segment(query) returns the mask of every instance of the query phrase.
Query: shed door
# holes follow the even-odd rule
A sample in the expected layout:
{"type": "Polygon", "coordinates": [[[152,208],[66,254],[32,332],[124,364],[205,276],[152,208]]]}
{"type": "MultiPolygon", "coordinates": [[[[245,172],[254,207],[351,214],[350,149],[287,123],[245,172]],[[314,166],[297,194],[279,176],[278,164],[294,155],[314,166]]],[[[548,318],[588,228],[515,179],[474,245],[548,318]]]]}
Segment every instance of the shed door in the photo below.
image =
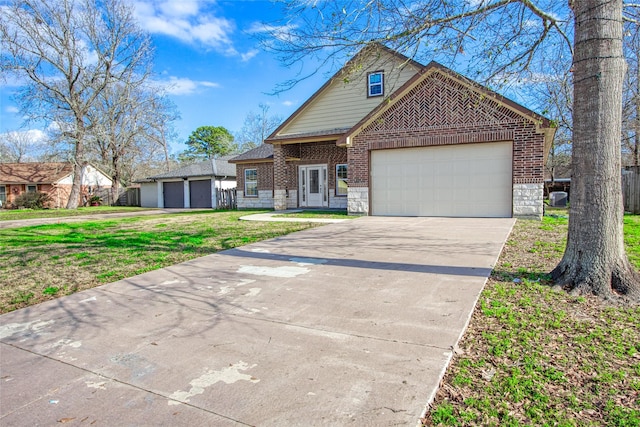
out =
{"type": "Polygon", "coordinates": [[[487,217],[512,217],[512,142],[496,142],[399,149],[377,150],[371,151],[371,206],[373,215],[406,216],[487,217]]]}
{"type": "Polygon", "coordinates": [[[163,182],[163,188],[164,208],[184,208],[184,185],[182,180],[178,182],[163,182]]]}
{"type": "Polygon", "coordinates": [[[211,180],[209,179],[207,180],[197,180],[189,182],[190,188],[190,208],[212,208],[212,203],[211,180]]]}

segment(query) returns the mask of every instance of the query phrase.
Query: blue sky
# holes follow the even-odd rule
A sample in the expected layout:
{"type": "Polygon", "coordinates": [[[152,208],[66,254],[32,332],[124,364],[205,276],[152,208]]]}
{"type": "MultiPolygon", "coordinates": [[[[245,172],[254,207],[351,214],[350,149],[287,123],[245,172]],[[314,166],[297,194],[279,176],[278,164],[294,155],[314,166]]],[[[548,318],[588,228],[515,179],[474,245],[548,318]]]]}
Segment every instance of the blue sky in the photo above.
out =
{"type": "MultiPolygon", "coordinates": [[[[277,95],[268,95],[281,83],[296,76],[298,68],[287,69],[280,64],[273,54],[260,50],[256,36],[263,22],[270,22],[280,17],[280,12],[276,5],[264,0],[137,0],[132,2],[141,27],[150,33],[155,47],[155,78],[167,88],[171,99],[178,107],[182,118],[175,126],[179,136],[178,142],[186,140],[189,134],[198,127],[206,125],[223,126],[232,132],[240,131],[247,113],[258,110],[260,102],[270,106],[269,113],[287,117],[322,85],[328,73],[336,70],[325,70],[302,82],[293,89],[277,95]]],[[[22,123],[16,103],[11,98],[12,86],[0,86],[0,133],[19,130],[22,123]]],[[[172,146],[172,152],[181,151],[185,147],[179,143],[172,146]]]]}

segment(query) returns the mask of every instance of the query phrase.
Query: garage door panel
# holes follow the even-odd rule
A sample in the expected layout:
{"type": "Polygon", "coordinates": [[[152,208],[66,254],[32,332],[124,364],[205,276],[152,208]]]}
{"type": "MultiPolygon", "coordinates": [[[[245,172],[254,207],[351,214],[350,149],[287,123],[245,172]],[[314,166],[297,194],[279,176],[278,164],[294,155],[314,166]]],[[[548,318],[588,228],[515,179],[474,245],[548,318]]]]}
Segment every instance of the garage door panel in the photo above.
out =
{"type": "Polygon", "coordinates": [[[373,151],[371,157],[372,214],[376,215],[482,217],[511,217],[512,181],[512,142],[489,143],[386,150],[373,151]]]}
{"type": "Polygon", "coordinates": [[[163,182],[163,200],[165,208],[184,208],[184,186],[183,181],[177,181],[175,182],[163,182]]]}
{"type": "Polygon", "coordinates": [[[190,190],[190,206],[193,208],[212,208],[212,183],[211,178],[207,180],[194,180],[189,182],[190,190]]]}

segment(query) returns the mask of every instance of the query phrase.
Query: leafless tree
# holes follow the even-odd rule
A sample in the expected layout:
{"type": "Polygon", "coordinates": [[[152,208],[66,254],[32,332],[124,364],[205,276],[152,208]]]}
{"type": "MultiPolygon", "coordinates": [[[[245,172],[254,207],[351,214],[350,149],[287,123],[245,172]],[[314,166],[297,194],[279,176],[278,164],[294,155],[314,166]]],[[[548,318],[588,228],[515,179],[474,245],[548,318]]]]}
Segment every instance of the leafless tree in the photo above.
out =
{"type": "Polygon", "coordinates": [[[264,140],[283,122],[283,117],[276,115],[269,115],[269,105],[260,102],[258,112],[251,111],[247,115],[244,121],[243,127],[236,137],[240,152],[246,151],[264,143],[264,140]]]}
{"type": "Polygon", "coordinates": [[[171,108],[172,104],[163,97],[159,89],[148,85],[141,76],[136,76],[136,84],[129,82],[112,83],[103,90],[88,115],[91,130],[90,141],[90,154],[97,155],[97,160],[110,175],[113,181],[111,189],[111,200],[115,202],[118,198],[121,184],[129,184],[133,178],[136,165],[156,161],[162,157],[167,158],[166,136],[163,131],[171,125],[165,122],[170,116],[172,110],[167,111],[162,108],[171,108]]]}
{"type": "Polygon", "coordinates": [[[627,59],[628,68],[624,83],[623,102],[623,117],[622,148],[626,161],[624,162],[626,166],[640,166],[640,34],[638,22],[628,22],[625,27],[624,45],[627,59]]]}
{"type": "Polygon", "coordinates": [[[180,114],[175,104],[168,99],[162,92],[157,92],[157,95],[149,99],[149,107],[154,117],[149,119],[146,124],[148,126],[147,133],[149,140],[154,142],[156,147],[162,147],[164,159],[164,172],[169,171],[171,166],[171,161],[169,153],[169,143],[176,140],[178,136],[172,124],[180,118],[180,114]]]}
{"type": "Polygon", "coordinates": [[[129,4],[121,0],[14,0],[7,6],[3,6],[0,18],[0,35],[3,47],[0,56],[0,69],[5,73],[11,73],[25,82],[17,98],[31,120],[56,124],[60,130],[60,136],[71,144],[74,166],[74,178],[67,208],[76,208],[79,201],[83,167],[86,163],[88,136],[91,130],[88,114],[100,95],[109,85],[119,81],[131,81],[132,76],[149,67],[152,51],[148,35],[140,30],[135,21],[129,4]]]}
{"type": "Polygon", "coordinates": [[[47,141],[39,140],[35,131],[10,131],[0,135],[0,162],[13,162],[17,163],[43,160],[47,152],[47,141]]]}
{"type": "MultiPolygon", "coordinates": [[[[535,64],[564,54],[572,58],[573,86],[573,172],[568,243],[563,259],[551,273],[556,283],[573,292],[595,293],[605,298],[625,298],[636,302],[640,300],[640,278],[630,265],[625,253],[622,227],[623,213],[620,178],[621,160],[620,148],[622,97],[625,63],[622,44],[624,20],[637,20],[638,5],[629,3],[627,11],[623,13],[623,0],[587,0],[563,2],[552,0],[486,0],[464,1],[442,0],[390,0],[337,2],[284,0],[287,17],[280,25],[265,25],[265,47],[277,52],[285,65],[316,58],[322,64],[349,56],[368,43],[379,42],[417,59],[425,55],[449,65],[468,64],[467,76],[490,82],[507,81],[545,71],[533,68],[535,64]]],[[[289,88],[294,82],[283,82],[289,88]]]]}

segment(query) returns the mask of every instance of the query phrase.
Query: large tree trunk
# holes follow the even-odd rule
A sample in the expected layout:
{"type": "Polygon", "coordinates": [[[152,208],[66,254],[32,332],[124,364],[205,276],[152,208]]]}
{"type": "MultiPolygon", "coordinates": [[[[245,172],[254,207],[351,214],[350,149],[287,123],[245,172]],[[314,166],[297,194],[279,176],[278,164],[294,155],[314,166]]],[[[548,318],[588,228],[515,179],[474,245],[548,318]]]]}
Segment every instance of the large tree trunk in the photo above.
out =
{"type": "Polygon", "coordinates": [[[608,299],[615,299],[623,295],[627,298],[636,301],[640,300],[640,278],[630,265],[625,252],[623,236],[623,207],[621,187],[621,163],[620,142],[622,115],[622,98],[625,63],[622,46],[622,0],[578,0],[571,3],[575,15],[574,88],[573,171],[567,247],[562,261],[551,273],[555,282],[576,293],[593,293],[608,299]]]}
{"type": "Polygon", "coordinates": [[[68,201],[66,207],[68,209],[77,209],[80,199],[83,174],[83,170],[86,164],[84,160],[84,132],[78,132],[75,136],[75,148],[74,152],[73,179],[72,185],[68,201]]]}

